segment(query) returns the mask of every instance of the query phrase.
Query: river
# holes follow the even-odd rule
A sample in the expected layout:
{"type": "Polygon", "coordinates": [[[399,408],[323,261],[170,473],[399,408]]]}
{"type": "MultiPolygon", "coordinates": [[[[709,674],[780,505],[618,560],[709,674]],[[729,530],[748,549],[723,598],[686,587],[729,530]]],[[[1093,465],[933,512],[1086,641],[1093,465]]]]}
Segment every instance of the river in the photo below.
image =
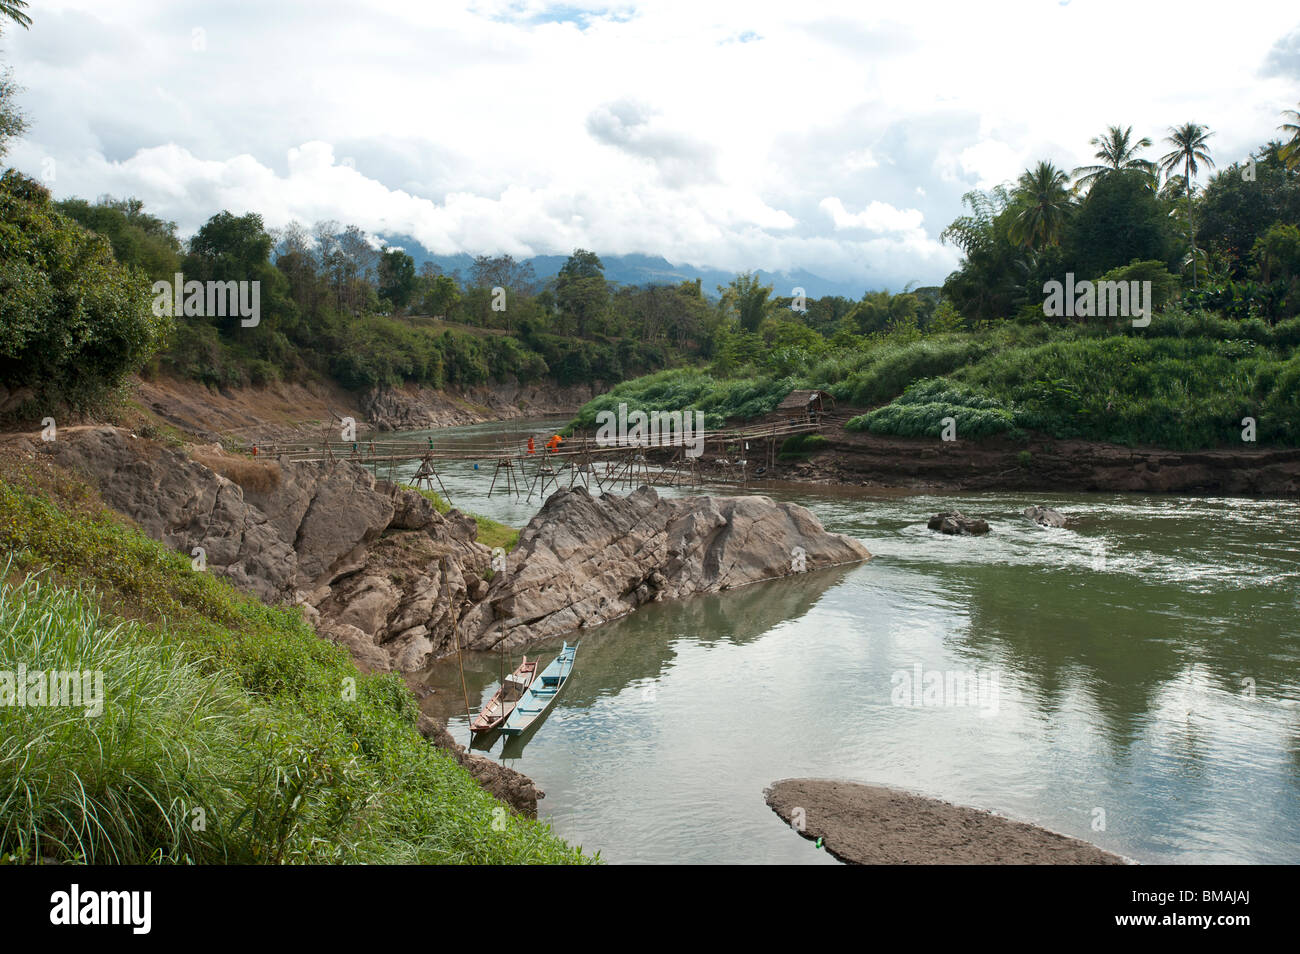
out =
{"type": "MultiPolygon", "coordinates": [[[[582,633],[575,673],[548,720],[509,765],[534,778],[546,794],[539,811],[559,835],[613,862],[836,863],[781,822],[762,801],[765,785],[786,777],[830,777],[890,785],[1033,822],[1147,863],[1295,863],[1300,861],[1300,509],[1298,501],[1115,494],[886,493],[868,489],[782,485],[754,490],[809,507],[828,529],[860,538],[875,557],[864,565],[814,573],[684,602],[649,606],[619,621],[582,633]],[[994,530],[986,537],[946,538],[925,528],[929,514],[954,507],[989,520],[994,530]],[[1070,530],[1039,529],[1019,514],[1031,502],[1054,507],[1078,520],[1070,530]],[[947,692],[909,692],[918,673],[921,686],[938,677],[947,692]]],[[[540,503],[487,492],[494,460],[448,464],[441,475],[457,506],[521,527],[540,503]]],[[[437,664],[427,676],[459,742],[469,741],[460,671],[454,659],[437,664]]],[[[440,442],[490,442],[525,430],[544,435],[547,424],[517,422],[426,432],[440,442]]],[[[463,663],[472,706],[496,690],[500,658],[468,655],[463,663]]],[[[530,649],[549,660],[558,644],[530,649]]]]}

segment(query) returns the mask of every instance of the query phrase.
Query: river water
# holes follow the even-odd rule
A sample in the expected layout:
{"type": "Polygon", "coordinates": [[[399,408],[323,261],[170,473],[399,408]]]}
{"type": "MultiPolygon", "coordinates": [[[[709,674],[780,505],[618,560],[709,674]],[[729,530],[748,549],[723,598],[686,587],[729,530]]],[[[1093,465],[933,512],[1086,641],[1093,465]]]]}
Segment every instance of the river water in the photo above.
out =
{"type": "MultiPolygon", "coordinates": [[[[829,777],[895,786],[1039,824],[1144,862],[1300,863],[1300,501],[1109,494],[905,493],[788,485],[753,491],[808,506],[828,529],[860,538],[875,557],[864,565],[811,573],[722,594],[644,608],[629,617],[583,633],[574,676],[541,730],[505,763],[533,777],[546,793],[539,810],[559,835],[613,862],[835,862],[784,825],[763,802],[764,786],[786,777],[829,777]],[[954,506],[993,524],[985,538],[946,538],[925,528],[928,515],[954,506]],[[1039,529],[1019,515],[1031,502],[1051,506],[1078,519],[1070,530],[1039,529]]],[[[494,460],[448,464],[441,475],[457,506],[522,527],[540,503],[487,492],[494,460]]],[[[469,741],[460,670],[454,660],[436,665],[427,677],[458,741],[469,741]]],[[[427,432],[440,442],[474,444],[548,426],[515,422],[427,432]]],[[[495,691],[501,660],[489,654],[464,659],[470,703],[476,707],[495,691]]],[[[549,661],[559,644],[530,649],[549,661]]]]}

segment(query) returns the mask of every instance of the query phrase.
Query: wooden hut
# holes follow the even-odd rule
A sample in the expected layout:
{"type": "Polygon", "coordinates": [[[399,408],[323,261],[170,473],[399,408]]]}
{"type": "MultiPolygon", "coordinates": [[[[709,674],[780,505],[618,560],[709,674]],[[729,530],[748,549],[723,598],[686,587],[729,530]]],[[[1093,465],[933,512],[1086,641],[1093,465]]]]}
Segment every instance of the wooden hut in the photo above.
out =
{"type": "Polygon", "coordinates": [[[790,392],[777,408],[778,413],[786,420],[801,423],[820,423],[828,405],[833,408],[834,400],[830,394],[821,390],[795,390],[790,392]]]}

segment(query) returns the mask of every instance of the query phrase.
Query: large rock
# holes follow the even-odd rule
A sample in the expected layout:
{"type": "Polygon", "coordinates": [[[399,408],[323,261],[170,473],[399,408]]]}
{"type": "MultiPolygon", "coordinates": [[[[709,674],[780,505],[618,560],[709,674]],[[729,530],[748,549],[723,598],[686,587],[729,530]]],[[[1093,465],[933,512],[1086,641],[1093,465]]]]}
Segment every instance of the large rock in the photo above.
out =
{"type": "Polygon", "coordinates": [[[980,535],[987,534],[990,530],[989,524],[981,518],[969,518],[957,511],[949,511],[937,514],[929,518],[928,528],[949,535],[980,535]]]}
{"type": "Polygon", "coordinates": [[[108,505],[134,519],[148,535],[190,555],[201,546],[207,569],[266,601],[297,604],[321,635],[346,647],[364,670],[413,672],[424,667],[433,656],[455,645],[455,627],[470,604],[470,589],[479,593],[492,554],[476,541],[476,522],[455,510],[443,517],[420,495],[376,479],[353,462],[311,463],[252,461],[208,448],[195,459],[112,427],[65,429],[48,448],[60,465],[77,470],[95,485],[108,505]]]}
{"type": "Polygon", "coordinates": [[[110,427],[62,429],[57,440],[44,446],[60,466],[76,470],[96,486],[107,505],[135,520],[148,535],[191,556],[201,547],[207,570],[230,578],[238,586],[269,602],[282,599],[292,592],[298,575],[298,559],[292,543],[260,510],[247,502],[239,485],[178,452],[110,427]]]}
{"type": "Polygon", "coordinates": [[[624,498],[607,494],[596,498],[580,487],[554,493],[524,530],[504,572],[495,575],[484,600],[467,613],[461,627],[462,643],[473,649],[513,648],[612,620],[646,603],[729,589],[798,572],[870,559],[870,554],[857,540],[825,531],[816,517],[803,507],[760,496],[661,498],[647,486],[624,498]]]}
{"type": "Polygon", "coordinates": [[[1024,516],[1041,526],[1055,528],[1062,528],[1066,526],[1067,518],[1058,511],[1037,505],[1033,505],[1024,509],[1024,516]]]}

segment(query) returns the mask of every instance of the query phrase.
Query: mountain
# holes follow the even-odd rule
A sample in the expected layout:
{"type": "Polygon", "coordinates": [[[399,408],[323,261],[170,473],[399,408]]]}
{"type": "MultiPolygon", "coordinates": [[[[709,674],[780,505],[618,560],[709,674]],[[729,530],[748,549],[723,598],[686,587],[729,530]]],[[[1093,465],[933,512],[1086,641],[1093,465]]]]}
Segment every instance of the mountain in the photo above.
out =
{"type": "MultiPolygon", "coordinates": [[[[705,295],[718,298],[717,286],[729,284],[738,273],[712,267],[673,263],[661,256],[638,253],[622,255],[606,255],[599,253],[608,281],[624,285],[674,284],[699,278],[705,295]]],[[[828,279],[805,270],[782,272],[756,270],[763,282],[774,286],[774,297],[789,297],[797,286],[810,298],[838,295],[857,301],[867,289],[863,284],[828,279]]],[[[467,275],[475,257],[465,253],[443,255],[432,253],[408,235],[378,235],[388,245],[401,248],[415,260],[417,269],[426,261],[431,262],[447,274],[467,275]]],[[[531,265],[538,279],[543,282],[555,276],[567,259],[567,255],[539,255],[521,261],[531,265]]]]}

